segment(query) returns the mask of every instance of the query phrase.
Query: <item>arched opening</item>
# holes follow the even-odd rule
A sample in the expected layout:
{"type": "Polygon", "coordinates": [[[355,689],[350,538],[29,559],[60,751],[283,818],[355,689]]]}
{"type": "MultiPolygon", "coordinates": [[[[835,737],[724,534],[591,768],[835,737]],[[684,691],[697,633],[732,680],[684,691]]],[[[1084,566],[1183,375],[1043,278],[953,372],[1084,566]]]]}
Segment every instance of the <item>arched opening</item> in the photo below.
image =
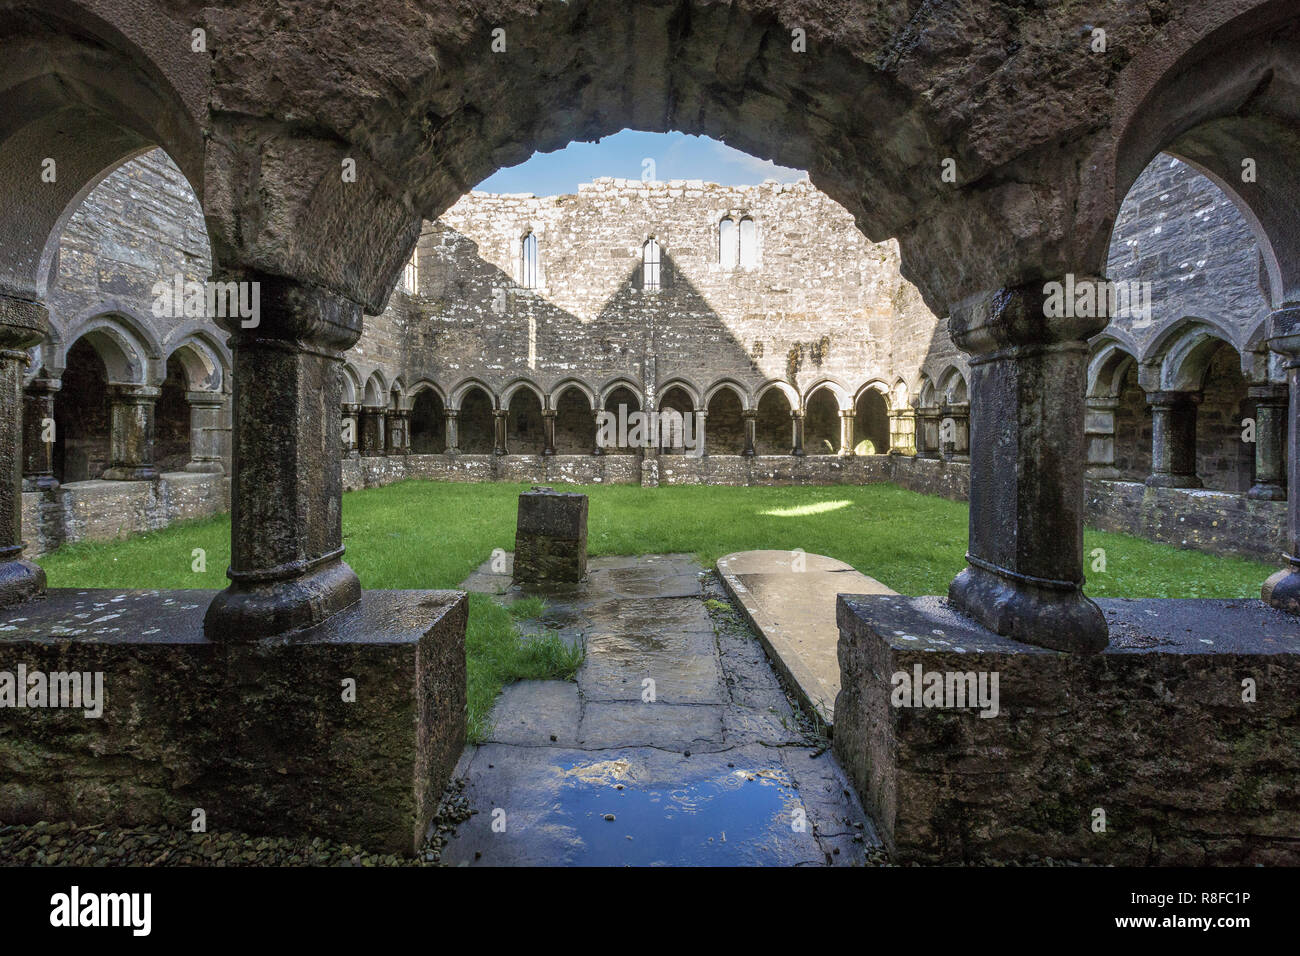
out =
{"type": "Polygon", "coordinates": [[[445,417],[443,401],[433,388],[425,388],[417,392],[412,403],[410,418],[410,434],[411,450],[413,454],[438,454],[444,452],[446,447],[445,417]]]}
{"type": "Polygon", "coordinates": [[[54,475],[61,484],[98,478],[110,464],[110,416],[107,369],[98,352],[85,337],[75,342],[68,352],[60,390],[55,394],[55,416],[54,475]]]}
{"type": "Polygon", "coordinates": [[[761,396],[757,407],[755,449],[757,455],[788,455],[792,448],[792,407],[789,399],[782,388],[770,388],[761,396]]]}
{"type": "Polygon", "coordinates": [[[855,443],[854,455],[887,454],[890,446],[890,433],[889,410],[883,393],[873,388],[865,391],[860,395],[855,407],[854,425],[855,443]]]}
{"type": "Polygon", "coordinates": [[[531,388],[518,388],[509,399],[507,419],[507,449],[511,454],[540,455],[544,449],[545,439],[541,400],[531,388]]]}
{"type": "Polygon", "coordinates": [[[713,455],[741,455],[745,448],[745,427],[742,402],[736,392],[730,388],[718,388],[707,405],[706,428],[706,453],[713,455]]]}
{"type": "Polygon", "coordinates": [[[154,420],[155,437],[154,452],[155,464],[160,472],[182,471],[192,458],[192,432],[191,409],[186,395],[188,380],[184,365],[177,354],[173,353],[166,362],[166,376],[160,387],[160,393],[155,405],[154,420]]]}
{"type": "Polygon", "coordinates": [[[691,441],[692,447],[697,438],[693,416],[695,410],[693,401],[688,392],[680,386],[670,386],[661,396],[658,409],[660,425],[657,437],[662,443],[662,453],[667,454],[685,454],[688,450],[686,443],[691,441]]]}
{"type": "Polygon", "coordinates": [[[477,386],[472,386],[461,398],[458,426],[458,447],[461,452],[467,454],[491,454],[495,448],[493,402],[485,390],[477,386]]]}
{"type": "Polygon", "coordinates": [[[816,390],[808,400],[805,412],[804,437],[804,452],[809,455],[833,455],[838,453],[840,438],[839,403],[833,391],[826,386],[816,390]]]}
{"type": "Polygon", "coordinates": [[[1255,419],[1255,402],[1247,395],[1248,385],[1242,373],[1238,352],[1230,345],[1219,341],[1208,358],[1201,393],[1202,399],[1197,411],[1197,473],[1206,489],[1244,494],[1254,483],[1255,464],[1254,445],[1243,440],[1244,419],[1255,419]]]}
{"type": "MultiPolygon", "coordinates": [[[[635,393],[628,387],[620,385],[613,389],[607,394],[604,406],[604,410],[614,417],[614,424],[617,429],[618,419],[625,418],[635,412],[639,412],[641,408],[640,402],[635,393]]],[[[603,448],[604,454],[634,454],[642,449],[616,443],[603,448]]]]}
{"type": "Polygon", "coordinates": [[[555,435],[555,452],[560,455],[574,455],[589,454],[595,446],[595,420],[589,401],[581,389],[576,386],[564,388],[556,400],[555,435]]]}

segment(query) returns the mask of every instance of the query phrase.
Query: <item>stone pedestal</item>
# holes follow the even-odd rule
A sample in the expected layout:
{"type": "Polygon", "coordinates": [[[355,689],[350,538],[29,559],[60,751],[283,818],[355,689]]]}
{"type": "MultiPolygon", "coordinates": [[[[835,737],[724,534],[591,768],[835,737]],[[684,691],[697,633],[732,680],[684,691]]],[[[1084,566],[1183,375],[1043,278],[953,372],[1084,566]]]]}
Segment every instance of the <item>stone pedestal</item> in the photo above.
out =
{"type": "Polygon", "coordinates": [[[53,472],[53,449],[57,437],[54,433],[54,397],[62,385],[57,379],[39,378],[29,383],[24,390],[23,401],[23,489],[31,491],[51,491],[59,486],[53,472]]]}
{"type": "Polygon", "coordinates": [[[588,498],[581,494],[556,492],[549,488],[535,487],[519,496],[513,578],[518,584],[577,583],[586,575],[588,498]]]}
{"type": "Polygon", "coordinates": [[[1115,464],[1115,414],[1118,408],[1118,399],[1108,398],[1088,398],[1086,402],[1085,425],[1085,439],[1087,450],[1087,460],[1086,477],[1112,480],[1120,477],[1120,473],[1115,464]]]}
{"type": "Polygon", "coordinates": [[[363,406],[360,413],[360,456],[365,457],[379,457],[384,454],[386,445],[386,416],[384,408],[375,406],[363,406]]]}
{"type": "Polygon", "coordinates": [[[1287,429],[1288,398],[1286,385],[1265,384],[1249,386],[1248,396],[1256,401],[1255,484],[1248,490],[1248,497],[1258,500],[1286,501],[1287,492],[1285,450],[1287,429]]]}
{"type": "Polygon", "coordinates": [[[110,466],[102,476],[109,480],[147,481],[156,479],[160,475],[152,461],[154,438],[154,408],[162,389],[152,386],[111,382],[108,389],[110,404],[110,466]]]}
{"type": "Polygon", "coordinates": [[[839,457],[852,457],[854,453],[854,411],[841,409],[839,413],[840,421],[840,430],[839,447],[837,453],[839,457]]]}
{"type": "Polygon", "coordinates": [[[185,467],[186,472],[199,473],[223,474],[225,470],[222,454],[222,418],[225,406],[225,397],[221,392],[201,391],[187,391],[186,396],[191,412],[191,460],[185,467]]]}
{"type": "Polygon", "coordinates": [[[745,442],[742,454],[745,457],[756,457],[756,433],[757,411],[753,409],[747,409],[742,412],[745,442]]]}
{"type": "Polygon", "coordinates": [[[1300,615],[1300,305],[1274,311],[1269,318],[1269,348],[1283,356],[1288,378],[1289,400],[1289,424],[1286,451],[1289,487],[1287,549],[1283,556],[1286,566],[1267,580],[1262,589],[1262,598],[1273,607],[1300,615]]]}
{"type": "Polygon", "coordinates": [[[1107,627],[1098,606],[1083,595],[1084,421],[1087,339],[1101,329],[1105,319],[1049,316],[1043,282],[976,295],[952,308],[951,329],[956,344],[971,355],[971,479],[968,566],[949,586],[950,601],[990,629],[1028,643],[1065,651],[1095,652],[1107,646],[1107,627]]]}
{"type": "Polygon", "coordinates": [[[791,412],[792,426],[792,446],[791,455],[798,457],[805,457],[804,444],[804,413],[800,410],[795,410],[791,412]]]}
{"type": "Polygon", "coordinates": [[[1201,400],[1198,393],[1174,391],[1149,392],[1147,397],[1152,411],[1152,473],[1146,480],[1146,485],[1159,487],[1198,488],[1203,486],[1196,472],[1196,434],[1197,406],[1201,400]]]}
{"type": "Polygon", "coordinates": [[[279,276],[251,273],[233,279],[259,283],[260,321],[256,328],[243,329],[238,319],[217,320],[231,335],[234,372],[233,422],[232,531],[231,585],[211,602],[205,621],[206,635],[213,640],[246,641],[314,626],[360,600],[361,588],[355,573],[342,561],[340,427],[342,352],[360,337],[361,306],[320,288],[279,276]]]}
{"type": "Polygon", "coordinates": [[[23,382],[28,359],[25,349],[41,342],[48,330],[48,314],[45,307],[36,302],[0,295],[0,607],[9,607],[45,591],[45,572],[38,566],[21,558],[24,547],[22,537],[23,399],[23,382]]]}

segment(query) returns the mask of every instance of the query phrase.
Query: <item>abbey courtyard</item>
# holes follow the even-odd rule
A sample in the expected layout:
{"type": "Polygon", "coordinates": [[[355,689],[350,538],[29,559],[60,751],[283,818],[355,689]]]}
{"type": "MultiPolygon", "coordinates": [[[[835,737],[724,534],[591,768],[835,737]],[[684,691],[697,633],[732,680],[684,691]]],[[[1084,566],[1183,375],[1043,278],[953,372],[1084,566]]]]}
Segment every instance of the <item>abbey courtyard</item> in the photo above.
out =
{"type": "MultiPolygon", "coordinates": [[[[1002,5],[970,0],[954,15],[867,1],[844,17],[823,5],[559,2],[487,10],[436,3],[344,4],[333,17],[281,19],[259,0],[210,8],[80,1],[58,6],[1,3],[0,292],[0,677],[0,825],[92,824],[193,832],[198,809],[209,828],[292,839],[306,834],[409,858],[474,863],[936,863],[1055,858],[1096,864],[1296,864],[1300,820],[1300,247],[1299,15],[1287,2],[1043,5],[1014,19],[1002,5]],[[626,129],[706,135],[808,175],[728,186],[635,168],[550,195],[478,187],[499,168],[626,129]],[[713,805],[734,846],[675,857],[622,827],[677,787],[713,805]],[[512,651],[560,661],[488,673],[477,643],[494,613],[504,618],[512,651]],[[955,566],[886,556],[929,539],[955,566]],[[920,516],[958,508],[960,543],[920,516]],[[52,701],[85,678],[92,695],[60,710],[52,701]]],[[[671,814],[653,825],[704,847],[712,835],[671,814]]]]}

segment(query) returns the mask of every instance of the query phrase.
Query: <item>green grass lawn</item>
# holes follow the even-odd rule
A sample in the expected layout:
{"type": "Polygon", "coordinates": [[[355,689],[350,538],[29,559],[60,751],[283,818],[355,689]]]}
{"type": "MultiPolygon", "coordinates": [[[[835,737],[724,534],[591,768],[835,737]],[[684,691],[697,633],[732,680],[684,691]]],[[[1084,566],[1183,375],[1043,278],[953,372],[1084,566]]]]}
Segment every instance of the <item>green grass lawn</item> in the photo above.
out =
{"type": "MultiPolygon", "coordinates": [[[[648,489],[630,485],[580,487],[589,497],[589,552],[592,556],[693,551],[706,566],[732,551],[755,549],[801,549],[838,558],[903,594],[944,594],[952,577],[964,566],[968,506],[882,484],[857,486],[740,488],[688,486],[648,489]]],[[[369,589],[453,588],[498,548],[512,550],[518,494],[529,485],[409,481],[385,487],[351,492],[344,496],[343,526],[348,561],[369,589]]],[[[229,516],[223,515],[115,542],[70,545],[40,559],[52,587],[166,588],[222,588],[229,559],[229,516]],[[195,548],[205,552],[206,571],[194,571],[195,548]]],[[[1275,568],[1257,562],[1212,556],[1119,534],[1087,531],[1087,592],[1094,597],[1257,598],[1260,585],[1275,568]],[[1104,550],[1105,571],[1093,570],[1097,548],[1104,550]]],[[[471,734],[477,739],[501,684],[518,678],[571,676],[580,658],[554,638],[520,642],[510,613],[488,598],[473,595],[468,649],[471,734]]],[[[514,614],[535,614],[537,609],[527,605],[514,614]]]]}

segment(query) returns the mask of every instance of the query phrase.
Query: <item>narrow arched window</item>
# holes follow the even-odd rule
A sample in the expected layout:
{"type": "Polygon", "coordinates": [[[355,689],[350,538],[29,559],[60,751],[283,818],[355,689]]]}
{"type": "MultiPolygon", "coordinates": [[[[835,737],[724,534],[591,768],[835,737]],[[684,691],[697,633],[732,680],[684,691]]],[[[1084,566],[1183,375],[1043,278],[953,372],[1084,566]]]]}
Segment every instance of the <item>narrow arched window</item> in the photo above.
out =
{"type": "Polygon", "coordinates": [[[524,237],[521,244],[520,263],[520,284],[523,288],[532,289],[537,288],[538,268],[538,242],[535,233],[529,232],[524,237]]]}
{"type": "Polygon", "coordinates": [[[661,287],[661,261],[660,246],[654,238],[649,238],[643,246],[643,288],[648,291],[658,291],[661,287]]]}
{"type": "Polygon", "coordinates": [[[742,268],[754,268],[757,264],[757,234],[756,223],[751,219],[746,217],[740,221],[739,230],[739,263],[742,268]]]}
{"type": "Polygon", "coordinates": [[[723,218],[719,224],[718,238],[719,246],[719,263],[725,269],[735,268],[738,260],[738,240],[736,226],[734,220],[729,216],[723,218]]]}
{"type": "Polygon", "coordinates": [[[418,250],[413,252],[411,257],[404,269],[403,280],[404,290],[408,293],[415,293],[418,288],[418,250]]]}

